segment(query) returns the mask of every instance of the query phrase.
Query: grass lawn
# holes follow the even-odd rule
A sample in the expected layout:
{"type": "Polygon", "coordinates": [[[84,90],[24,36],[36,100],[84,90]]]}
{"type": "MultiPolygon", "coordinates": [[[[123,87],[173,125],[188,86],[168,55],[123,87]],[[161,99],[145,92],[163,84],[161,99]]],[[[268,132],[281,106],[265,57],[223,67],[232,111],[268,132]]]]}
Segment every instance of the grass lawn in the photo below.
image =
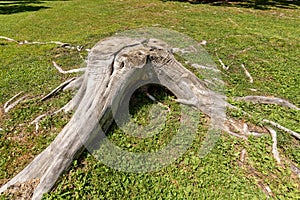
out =
{"type": "MultiPolygon", "coordinates": [[[[185,34],[199,42],[206,40],[205,48],[223,72],[222,77],[226,84],[225,93],[231,103],[252,114],[253,118],[246,117],[240,112],[228,110],[228,115],[240,120],[259,125],[262,118],[269,119],[300,133],[300,111],[273,105],[261,105],[232,101],[233,96],[260,95],[281,97],[300,107],[300,8],[295,5],[282,8],[270,5],[264,9],[255,9],[237,5],[214,6],[207,4],[193,4],[176,1],[146,0],[142,1],[136,0],[73,0],[59,1],[48,1],[0,1],[0,36],[5,36],[20,41],[60,41],[91,48],[98,41],[117,32],[121,32],[129,29],[147,27],[159,27],[171,29],[185,34]],[[244,64],[254,79],[254,83],[250,83],[240,64],[244,64]],[[230,68],[225,72],[218,61],[219,57],[230,68]]],[[[283,162],[282,166],[277,165],[271,151],[272,143],[271,135],[267,135],[257,138],[251,137],[246,141],[224,133],[211,153],[202,159],[197,156],[207,129],[205,116],[200,119],[201,125],[197,131],[198,136],[189,150],[175,162],[159,171],[139,174],[116,171],[101,163],[87,152],[73,162],[72,167],[61,177],[52,191],[44,196],[45,199],[210,199],[266,199],[265,188],[269,187],[273,199],[300,199],[300,177],[291,172],[290,163],[300,167],[300,142],[288,134],[277,129],[279,153],[283,162]],[[242,148],[247,150],[246,163],[243,167],[238,165],[242,148]]],[[[38,45],[22,45],[0,39],[0,102],[1,108],[7,100],[21,91],[28,95],[27,100],[17,106],[7,114],[0,112],[0,151],[0,185],[4,184],[19,172],[38,154],[47,147],[68,121],[72,114],[61,114],[45,118],[41,123],[39,131],[35,133],[35,127],[29,123],[37,116],[60,108],[72,98],[73,92],[62,93],[44,102],[40,102],[39,98],[48,93],[62,82],[75,75],[62,75],[52,65],[53,59],[65,69],[78,68],[84,63],[77,50],[64,49],[54,44],[38,45]]],[[[122,137],[122,133],[115,125],[109,133],[111,139],[131,150],[130,140],[122,137]]],[[[142,121],[146,119],[142,111],[147,112],[147,99],[140,97],[144,102],[139,105],[141,112],[135,112],[134,117],[142,121]]],[[[172,104],[168,94],[159,94],[163,102],[172,104]]],[[[171,132],[172,122],[160,134],[167,135],[171,132]]],[[[1,199],[10,198],[2,194],[1,199]]],[[[86,57],[87,53],[82,52],[81,56],[86,57]]]]}

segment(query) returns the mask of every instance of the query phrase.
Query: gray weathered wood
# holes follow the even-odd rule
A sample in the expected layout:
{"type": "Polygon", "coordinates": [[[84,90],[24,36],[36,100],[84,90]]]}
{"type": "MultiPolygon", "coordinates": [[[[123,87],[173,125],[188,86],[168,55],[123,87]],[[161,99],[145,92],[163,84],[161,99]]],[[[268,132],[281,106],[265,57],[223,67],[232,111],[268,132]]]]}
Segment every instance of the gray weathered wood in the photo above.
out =
{"type": "Polygon", "coordinates": [[[75,113],[68,123],[49,146],[42,152],[23,170],[7,183],[0,188],[0,193],[5,191],[10,186],[18,183],[22,183],[36,179],[40,181],[33,193],[32,199],[41,199],[43,194],[50,191],[59,177],[70,165],[73,159],[83,151],[84,144],[88,142],[94,129],[100,126],[106,131],[112,122],[111,106],[113,101],[117,98],[119,93],[128,87],[138,87],[144,84],[150,83],[154,80],[166,87],[176,96],[178,102],[190,105],[195,107],[212,117],[217,121],[218,117],[221,119],[225,116],[217,116],[218,109],[223,109],[221,105],[226,105],[222,96],[208,89],[202,81],[198,79],[195,75],[184,67],[176,60],[168,47],[164,42],[154,39],[135,39],[124,37],[112,37],[101,41],[92,49],[88,57],[88,62],[86,71],[82,79],[80,88],[74,97],[64,108],[65,112],[74,109],[75,113]]]}

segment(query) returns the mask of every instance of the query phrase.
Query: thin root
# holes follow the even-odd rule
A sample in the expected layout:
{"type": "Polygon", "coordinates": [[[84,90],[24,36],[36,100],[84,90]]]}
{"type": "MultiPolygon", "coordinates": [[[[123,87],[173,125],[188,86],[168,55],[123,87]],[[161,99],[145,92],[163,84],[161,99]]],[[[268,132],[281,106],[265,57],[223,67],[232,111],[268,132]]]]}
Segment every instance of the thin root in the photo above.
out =
{"type": "Polygon", "coordinates": [[[280,163],[281,165],[281,162],[279,154],[277,147],[277,132],[273,129],[270,127],[266,126],[266,128],[269,132],[271,135],[273,143],[272,146],[272,150],[273,156],[279,165],[280,163]]]}
{"type": "Polygon", "coordinates": [[[12,103],[10,102],[12,101],[19,96],[22,92],[19,93],[13,97],[4,104],[4,112],[6,113],[10,111],[8,110],[10,110],[15,107],[15,106],[26,98],[27,98],[28,95],[26,95],[20,98],[12,103]]]}
{"type": "MultiPolygon", "coordinates": [[[[18,43],[19,45],[30,44],[43,44],[41,45],[48,44],[56,44],[61,46],[59,47],[65,48],[78,50],[76,51],[81,52],[84,48],[84,46],[75,46],[68,43],[66,43],[58,41],[43,42],[39,42],[33,41],[35,42],[30,42],[26,40],[22,41],[17,41],[11,38],[6,37],[4,36],[0,36],[0,39],[2,39],[12,42],[18,43]]],[[[89,52],[91,50],[89,49],[84,49],[89,52]]]]}
{"type": "Polygon", "coordinates": [[[55,94],[62,90],[69,84],[77,79],[78,78],[74,77],[64,82],[57,87],[48,94],[41,99],[41,101],[43,101],[51,97],[55,94]]]}
{"type": "Polygon", "coordinates": [[[244,149],[241,151],[240,158],[240,162],[243,164],[245,161],[246,153],[247,153],[246,149],[244,149]]]}
{"type": "Polygon", "coordinates": [[[64,70],[58,65],[57,64],[55,61],[52,61],[52,62],[54,66],[60,73],[65,74],[74,73],[83,72],[87,69],[85,68],[81,68],[64,71],[66,70],[64,70]]]}
{"type": "Polygon", "coordinates": [[[146,93],[146,94],[148,97],[149,98],[153,101],[157,103],[161,106],[165,108],[167,108],[168,112],[171,112],[170,108],[168,108],[170,107],[156,100],[156,98],[152,96],[152,95],[147,92],[146,93]]]}
{"type": "Polygon", "coordinates": [[[219,61],[221,65],[224,70],[228,70],[229,68],[229,66],[226,66],[220,58],[218,58],[218,62],[219,61]]]}
{"type": "Polygon", "coordinates": [[[289,129],[273,121],[265,119],[263,119],[263,122],[268,123],[279,129],[284,131],[290,134],[296,138],[300,140],[300,134],[289,129]]]}
{"type": "Polygon", "coordinates": [[[225,124],[223,130],[228,133],[232,135],[240,138],[245,139],[247,140],[249,136],[259,137],[263,135],[263,133],[254,132],[250,132],[246,123],[243,124],[243,127],[232,119],[227,119],[228,124],[225,124]],[[234,127],[234,131],[232,131],[230,127],[231,125],[233,129],[234,127]]]}
{"type": "Polygon", "coordinates": [[[233,99],[238,100],[240,100],[254,103],[269,104],[273,104],[288,107],[299,111],[300,109],[295,105],[286,100],[276,97],[257,96],[246,96],[244,97],[238,97],[233,99]]]}
{"type": "Polygon", "coordinates": [[[253,79],[251,75],[248,71],[244,65],[243,63],[242,65],[241,65],[244,70],[246,75],[249,79],[250,83],[253,83],[253,79]]]}
{"type": "Polygon", "coordinates": [[[52,113],[48,113],[40,115],[33,120],[30,124],[32,125],[35,124],[35,132],[38,132],[39,128],[39,122],[45,118],[45,117],[55,115],[62,111],[63,110],[62,108],[52,113]]]}
{"type": "Polygon", "coordinates": [[[20,92],[14,96],[5,103],[3,107],[5,109],[9,106],[7,105],[11,103],[11,101],[12,101],[16,98],[21,94],[24,92],[22,91],[20,92]]]}
{"type": "Polygon", "coordinates": [[[19,42],[15,40],[4,36],[0,36],[0,39],[2,39],[12,42],[16,42],[17,43],[19,42]]]}
{"type": "Polygon", "coordinates": [[[35,131],[37,132],[39,128],[39,123],[43,118],[47,116],[47,114],[43,114],[41,115],[36,118],[35,117],[35,121],[34,119],[30,124],[35,124],[35,131]]]}

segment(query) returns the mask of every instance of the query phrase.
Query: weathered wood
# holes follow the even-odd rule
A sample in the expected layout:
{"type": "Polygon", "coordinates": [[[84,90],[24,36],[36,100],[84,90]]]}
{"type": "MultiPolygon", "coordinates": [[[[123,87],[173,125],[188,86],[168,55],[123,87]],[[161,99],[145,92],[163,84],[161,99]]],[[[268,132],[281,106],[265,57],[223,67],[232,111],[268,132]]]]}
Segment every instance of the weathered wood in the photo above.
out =
{"type": "Polygon", "coordinates": [[[64,108],[65,111],[76,109],[75,113],[68,123],[49,146],[42,152],[23,170],[7,183],[0,188],[0,193],[5,191],[9,187],[18,183],[24,183],[31,180],[39,180],[39,183],[35,189],[33,194],[32,199],[41,199],[43,194],[47,192],[52,188],[59,177],[70,165],[73,159],[80,154],[84,147],[91,139],[94,130],[101,128],[105,132],[112,123],[113,118],[111,109],[117,98],[123,98],[118,94],[126,92],[126,88],[137,88],[146,84],[156,82],[168,88],[177,97],[177,101],[189,105],[193,106],[208,115],[215,121],[215,125],[221,126],[224,116],[219,116],[220,111],[225,108],[225,101],[222,96],[208,89],[204,82],[200,81],[194,74],[182,66],[174,57],[170,50],[164,42],[154,39],[136,39],[124,37],[113,37],[101,41],[92,49],[88,57],[87,67],[85,73],[80,81],[81,85],[78,91],[74,97],[64,108]]]}
{"type": "Polygon", "coordinates": [[[300,110],[300,108],[286,100],[277,97],[259,96],[247,96],[243,97],[237,97],[234,99],[241,101],[252,102],[252,103],[269,104],[273,104],[282,106],[292,108],[290,109],[294,109],[298,111],[300,110]]]}
{"type": "Polygon", "coordinates": [[[60,73],[65,74],[73,73],[84,72],[86,68],[81,68],[68,70],[66,71],[61,68],[55,61],[52,61],[53,65],[60,73]]]}

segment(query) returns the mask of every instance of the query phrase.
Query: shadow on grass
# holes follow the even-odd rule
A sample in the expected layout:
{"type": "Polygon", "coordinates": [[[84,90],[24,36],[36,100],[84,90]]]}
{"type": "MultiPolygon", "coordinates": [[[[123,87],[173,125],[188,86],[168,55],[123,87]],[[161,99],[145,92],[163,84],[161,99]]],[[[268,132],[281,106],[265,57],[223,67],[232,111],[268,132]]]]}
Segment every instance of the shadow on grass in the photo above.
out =
{"type": "Polygon", "coordinates": [[[267,10],[274,8],[293,9],[298,9],[300,5],[300,1],[298,0],[161,0],[165,2],[168,1],[188,2],[192,4],[209,4],[213,6],[220,6],[237,7],[250,8],[254,9],[267,10]]]}
{"type": "MultiPolygon", "coordinates": [[[[47,9],[51,7],[49,7],[40,5],[42,4],[46,1],[33,0],[29,0],[13,1],[6,0],[4,1],[0,1],[0,15],[12,14],[17,13],[24,12],[28,12],[37,11],[43,9],[47,9]]],[[[47,0],[50,1],[56,1],[54,0],[47,0]]],[[[63,0],[66,1],[68,0],[63,0]]]]}

